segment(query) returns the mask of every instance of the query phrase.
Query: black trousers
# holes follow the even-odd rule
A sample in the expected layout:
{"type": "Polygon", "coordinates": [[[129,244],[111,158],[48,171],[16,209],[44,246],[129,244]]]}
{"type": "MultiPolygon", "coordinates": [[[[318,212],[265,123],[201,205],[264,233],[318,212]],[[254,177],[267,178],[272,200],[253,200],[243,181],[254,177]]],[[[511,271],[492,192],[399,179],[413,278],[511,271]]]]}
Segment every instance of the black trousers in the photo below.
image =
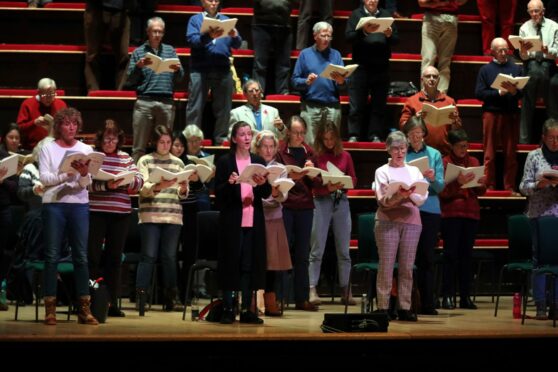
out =
{"type": "Polygon", "coordinates": [[[421,298],[421,305],[423,309],[431,309],[435,308],[434,295],[434,252],[438,242],[438,234],[440,229],[441,215],[420,211],[422,226],[422,230],[417,249],[415,262],[417,267],[417,285],[421,298]]]}

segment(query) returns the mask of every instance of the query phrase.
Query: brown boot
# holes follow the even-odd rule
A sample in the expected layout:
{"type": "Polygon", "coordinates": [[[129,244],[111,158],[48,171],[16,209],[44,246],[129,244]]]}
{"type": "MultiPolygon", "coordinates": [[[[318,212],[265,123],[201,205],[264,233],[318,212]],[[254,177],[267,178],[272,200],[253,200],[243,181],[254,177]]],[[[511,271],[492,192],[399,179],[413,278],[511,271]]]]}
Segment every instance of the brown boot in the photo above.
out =
{"type": "Polygon", "coordinates": [[[352,306],[356,305],[356,301],[353,299],[351,291],[346,287],[342,287],[341,290],[342,295],[341,298],[341,302],[343,305],[347,305],[352,306]]]}
{"type": "Polygon", "coordinates": [[[278,307],[275,292],[266,292],[265,294],[264,292],[265,314],[267,316],[282,316],[282,313],[280,308],[278,307]]]}
{"type": "Polygon", "coordinates": [[[78,323],[81,324],[94,325],[98,325],[99,323],[95,317],[91,314],[90,307],[90,296],[82,296],[79,300],[78,319],[78,323]]]}
{"type": "Polygon", "coordinates": [[[45,315],[44,324],[47,325],[55,325],[57,324],[56,317],[56,297],[54,296],[46,296],[48,297],[44,297],[45,311],[45,315]]]}

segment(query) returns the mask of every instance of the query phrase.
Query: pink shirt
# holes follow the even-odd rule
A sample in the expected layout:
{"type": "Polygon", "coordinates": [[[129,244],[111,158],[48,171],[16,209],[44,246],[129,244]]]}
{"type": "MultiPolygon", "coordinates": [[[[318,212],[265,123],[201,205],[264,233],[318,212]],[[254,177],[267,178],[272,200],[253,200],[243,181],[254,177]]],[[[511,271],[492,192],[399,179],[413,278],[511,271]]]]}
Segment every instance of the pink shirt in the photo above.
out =
{"type": "MultiPolygon", "coordinates": [[[[254,208],[252,204],[248,206],[244,206],[242,212],[242,218],[241,227],[253,227],[254,208]]],[[[253,189],[251,185],[246,183],[240,183],[241,191],[241,199],[244,200],[247,198],[253,199],[253,189]]],[[[247,159],[242,159],[236,156],[236,162],[239,175],[246,167],[251,164],[250,157],[245,158],[247,159]]]]}

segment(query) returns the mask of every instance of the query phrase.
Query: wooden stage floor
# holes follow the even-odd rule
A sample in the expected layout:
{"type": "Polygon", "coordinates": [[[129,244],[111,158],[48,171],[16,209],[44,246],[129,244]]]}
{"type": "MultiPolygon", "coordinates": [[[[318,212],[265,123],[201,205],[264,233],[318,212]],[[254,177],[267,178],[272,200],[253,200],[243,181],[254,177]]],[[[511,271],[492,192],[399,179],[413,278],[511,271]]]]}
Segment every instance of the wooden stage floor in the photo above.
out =
{"type": "MultiPolygon", "coordinates": [[[[143,317],[139,317],[132,304],[124,302],[125,318],[108,318],[107,322],[98,326],[77,325],[75,315],[68,322],[64,312],[67,308],[59,307],[58,326],[50,327],[34,322],[34,305],[20,308],[20,320],[14,321],[14,305],[0,315],[0,350],[19,350],[39,345],[43,351],[50,349],[47,345],[67,345],[69,349],[79,346],[95,350],[101,345],[118,344],[118,350],[134,350],[140,354],[145,350],[174,350],[178,353],[212,357],[214,362],[234,360],[247,346],[259,355],[311,356],[326,360],[343,349],[343,354],[361,362],[372,359],[378,362],[378,357],[390,366],[391,358],[400,355],[413,355],[421,360],[425,349],[430,354],[435,352],[437,361],[456,356],[462,352],[474,351],[497,359],[499,367],[508,356],[511,366],[516,366],[517,348],[522,347],[521,355],[532,362],[531,349],[534,354],[541,347],[558,350],[558,328],[552,328],[552,321],[539,321],[528,318],[523,326],[520,320],[512,320],[511,297],[502,297],[498,317],[493,317],[494,305],[489,297],[477,298],[478,310],[440,310],[439,316],[420,316],[417,323],[391,321],[387,333],[345,333],[325,334],[320,329],[325,313],[341,313],[344,307],[338,303],[322,305],[319,312],[313,313],[288,309],[282,318],[264,317],[265,324],[261,326],[239,324],[223,325],[201,321],[192,323],[187,312],[187,321],[181,321],[182,313],[167,313],[161,311],[161,306],[156,306],[143,317]],[[223,353],[222,348],[237,351],[232,354],[223,353]],[[273,353],[261,345],[273,346],[273,353]],[[222,346],[214,349],[209,344],[222,346]]],[[[359,312],[359,306],[350,307],[351,312],[359,312]]],[[[42,321],[44,311],[41,307],[39,315],[42,321]]],[[[332,366],[325,362],[324,367],[332,366]]]]}

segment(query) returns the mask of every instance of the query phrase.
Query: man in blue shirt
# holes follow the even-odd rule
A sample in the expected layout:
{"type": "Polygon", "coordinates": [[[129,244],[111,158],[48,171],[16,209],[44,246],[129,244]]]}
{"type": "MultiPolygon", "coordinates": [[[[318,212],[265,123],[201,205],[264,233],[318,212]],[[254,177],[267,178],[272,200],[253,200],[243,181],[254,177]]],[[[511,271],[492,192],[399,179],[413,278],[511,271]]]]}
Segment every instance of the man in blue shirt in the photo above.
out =
{"type": "Polygon", "coordinates": [[[345,77],[334,71],[328,79],[319,76],[328,65],[333,64],[343,66],[344,64],[340,52],[330,47],[332,36],[332,26],[325,22],[319,22],[314,25],[313,30],[315,44],[302,50],[296,63],[291,81],[293,88],[301,92],[301,111],[300,115],[305,121],[307,125],[307,131],[305,139],[305,143],[312,144],[314,140],[314,134],[317,130],[317,126],[325,117],[339,127],[341,123],[341,109],[338,88],[345,85],[345,77]]]}
{"type": "Polygon", "coordinates": [[[136,161],[145,154],[145,148],[155,126],[164,125],[172,130],[175,116],[175,108],[173,100],[174,83],[184,77],[184,71],[180,62],[170,65],[170,69],[174,71],[157,73],[148,67],[156,61],[146,56],[147,52],[153,54],[163,59],[177,58],[176,50],[171,46],[162,42],[165,29],[165,22],[160,17],[153,17],[147,21],[147,32],[148,40],[142,45],[135,49],[132,54],[128,70],[128,85],[136,88],[137,100],[134,106],[133,117],[133,142],[132,157],[136,161]]]}
{"type": "Polygon", "coordinates": [[[215,117],[214,138],[215,144],[220,145],[226,138],[228,129],[229,117],[232,106],[233,80],[230,68],[231,48],[239,48],[242,40],[237,30],[233,28],[227,35],[223,35],[224,31],[222,28],[210,28],[208,32],[200,33],[204,18],[212,18],[223,21],[229,18],[219,13],[218,14],[219,0],[201,0],[204,11],[191,17],[188,23],[186,38],[191,48],[189,94],[186,110],[186,124],[195,124],[202,128],[202,115],[209,90],[211,89],[213,104],[213,112],[215,117]]]}

